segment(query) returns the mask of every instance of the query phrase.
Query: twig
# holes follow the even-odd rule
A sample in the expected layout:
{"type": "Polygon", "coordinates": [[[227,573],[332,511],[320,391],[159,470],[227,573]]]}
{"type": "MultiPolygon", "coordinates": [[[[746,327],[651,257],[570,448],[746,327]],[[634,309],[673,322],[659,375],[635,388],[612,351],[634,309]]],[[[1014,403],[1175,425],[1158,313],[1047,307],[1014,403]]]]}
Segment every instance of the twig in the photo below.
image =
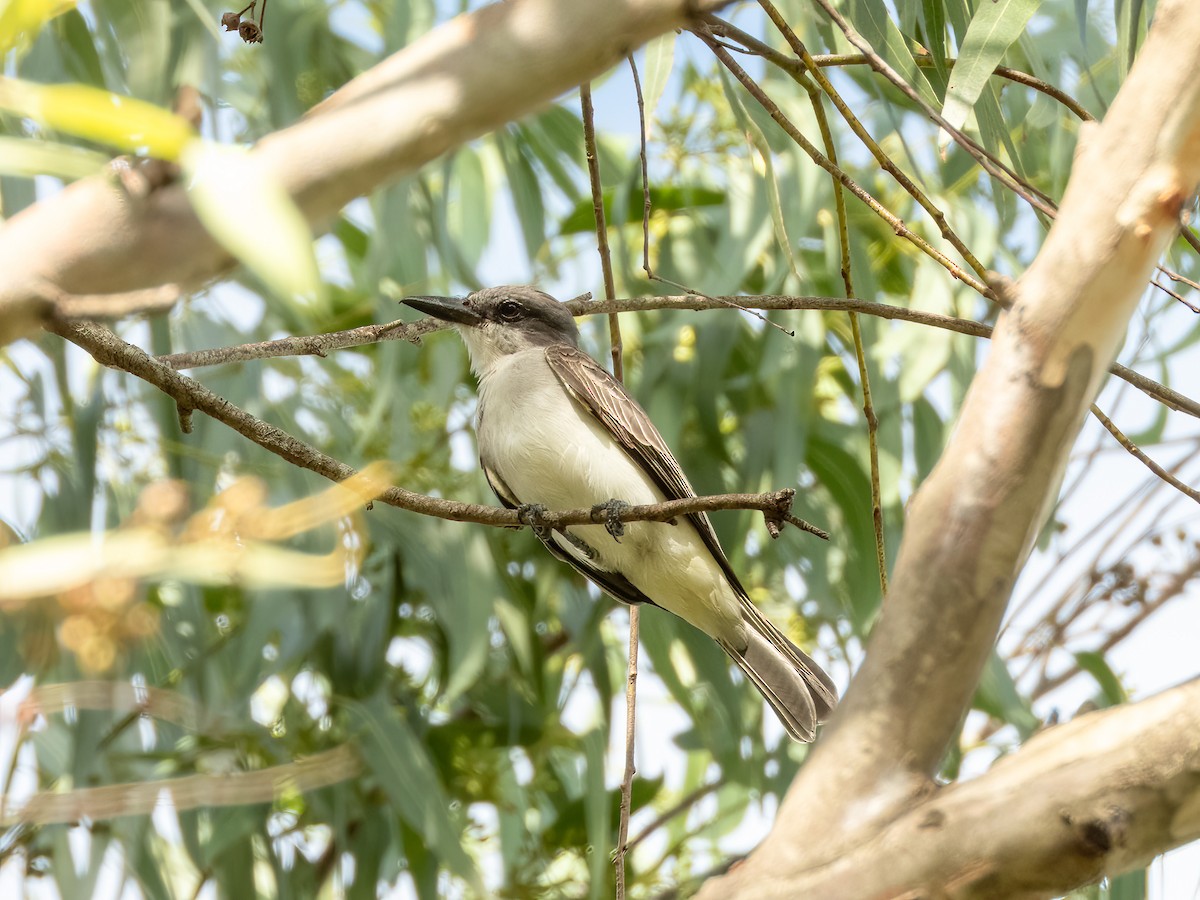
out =
{"type": "MultiPolygon", "coordinates": [[[[706,20],[715,33],[726,35],[742,43],[748,52],[760,56],[796,77],[812,64],[820,68],[872,64],[872,59],[864,54],[821,55],[800,59],[789,57],[715,15],[708,15],[706,20]]],[[[992,73],[997,76],[1034,89],[1052,98],[1067,108],[1082,121],[1095,121],[1095,117],[1067,93],[1032,75],[1004,66],[998,66],[992,73]]],[[[1046,205],[1039,210],[1053,218],[1058,208],[1051,199],[1010,170],[1004,170],[1026,191],[1037,194],[1046,205]]],[[[886,169],[892,171],[876,152],[876,144],[870,137],[860,133],[850,117],[846,121],[886,169]]],[[[1152,284],[1195,312],[1200,313],[1200,309],[1155,280],[1152,284]]],[[[1155,268],[1174,281],[1181,281],[1200,290],[1196,283],[1158,264],[1155,268]]],[[[943,236],[950,240],[972,267],[979,271],[972,256],[943,228],[943,236]]],[[[1185,227],[1181,235],[1193,249],[1200,253],[1200,238],[1185,227]]],[[[912,58],[919,68],[933,68],[937,63],[929,56],[919,55],[912,58]]],[[[841,103],[823,77],[819,77],[822,87],[841,109],[841,103]]],[[[782,19],[771,17],[786,39],[791,30],[782,19]]],[[[906,184],[905,189],[924,206],[921,196],[906,184]]],[[[947,58],[946,65],[952,68],[957,60],[947,58]]],[[[987,152],[972,141],[981,154],[987,152]]],[[[987,154],[998,166],[999,161],[987,154]]]]}
{"type": "MultiPolygon", "coordinates": [[[[1170,601],[1183,593],[1190,581],[1200,575],[1200,555],[1196,555],[1180,572],[1175,573],[1154,599],[1144,602],[1133,616],[1119,627],[1110,632],[1094,650],[1097,654],[1105,655],[1131,634],[1141,624],[1170,601]]],[[[1030,700],[1037,700],[1071,680],[1083,671],[1074,660],[1066,669],[1053,676],[1043,675],[1029,693],[1030,700]]]]}
{"type": "MultiPolygon", "coordinates": [[[[986,282],[987,269],[949,226],[944,214],[912,180],[884,153],[822,71],[816,61],[774,6],[763,5],[768,15],[797,55],[794,59],[783,54],[715,16],[709,16],[707,20],[714,28],[719,28],[786,71],[811,94],[811,84],[807,83],[809,75],[830,99],[851,129],[869,150],[878,163],[929,215],[941,234],[955,249],[979,277],[986,282]]],[[[831,162],[837,163],[831,154],[831,162]]]]}
{"type": "MultiPolygon", "coordinates": [[[[746,309],[777,310],[852,311],[881,318],[922,324],[976,337],[990,338],[993,329],[988,325],[970,320],[888,304],[846,298],[781,295],[756,295],[737,297],[686,294],[671,296],[646,296],[588,303],[586,295],[568,302],[568,306],[576,316],[665,309],[700,311],[731,308],[738,300],[746,309]]],[[[1200,403],[1125,366],[1114,364],[1109,371],[1171,409],[1200,418],[1200,403]]],[[[215,362],[202,362],[198,359],[189,359],[187,368],[240,359],[260,358],[255,349],[275,343],[265,342],[159,358],[163,363],[183,356],[209,358],[215,362]]],[[[397,336],[413,338],[447,328],[446,324],[425,319],[410,326],[415,331],[400,333],[405,323],[396,322],[368,328],[395,329],[397,336]]],[[[373,343],[376,339],[360,335],[361,328],[320,336],[333,339],[338,347],[344,348],[373,343]]],[[[285,338],[297,346],[308,338],[285,338]]],[[[288,356],[288,351],[275,353],[273,347],[269,355],[288,356]]]]}
{"type": "Polygon", "coordinates": [[[886,222],[896,235],[907,240],[944,268],[954,277],[987,298],[995,299],[994,293],[985,282],[966,270],[917,234],[813,145],[728,52],[715,41],[707,25],[699,23],[691,29],[712,51],[722,63],[798,146],[821,168],[837,179],[846,189],[886,222]]]}
{"type": "MultiPolygon", "coordinates": [[[[850,311],[848,315],[863,397],[862,407],[867,429],[869,453],[872,515],[878,576],[882,598],[887,596],[887,560],[881,492],[878,445],[878,420],[873,405],[867,364],[858,313],[850,311]]],[[[763,9],[784,35],[786,39],[827,93],[853,126],[857,121],[816,66],[811,64],[811,56],[770,0],[758,0],[763,9]]],[[[846,296],[849,300],[855,297],[852,273],[847,210],[841,182],[835,175],[832,179],[839,238],[840,270],[846,296]]],[[[838,163],[836,147],[818,89],[806,78],[800,82],[808,94],[821,134],[826,156],[835,167],[838,163]]],[[[878,160],[904,184],[915,186],[892,165],[884,153],[866,136],[878,160]]],[[[944,234],[950,232],[940,211],[927,204],[938,217],[944,234]]],[[[865,137],[866,133],[860,125],[856,132],[865,137]]],[[[986,273],[976,269],[982,277],[986,273]]],[[[974,261],[973,266],[981,265],[974,261]]]]}
{"type": "Polygon", "coordinates": [[[627,849],[631,850],[673,818],[689,809],[706,796],[724,786],[726,778],[720,777],[697,788],[686,795],[673,805],[661,813],[647,825],[635,836],[628,841],[627,849]]]}
{"type": "MultiPolygon", "coordinates": [[[[607,230],[594,125],[594,110],[589,82],[580,87],[581,105],[586,157],[592,196],[597,247],[601,263],[606,299],[611,301],[616,294],[611,261],[611,253],[607,237],[607,230]]],[[[609,313],[611,344],[611,353],[615,378],[623,381],[622,348],[617,313],[609,313]]]]}
{"type": "Polygon", "coordinates": [[[815,0],[818,4],[845,35],[849,42],[865,55],[870,66],[890,81],[899,90],[922,110],[927,117],[940,127],[971,156],[976,160],[983,169],[1023,199],[1035,209],[1053,216],[1057,208],[1047,195],[1027,183],[980,145],[951,124],[896,72],[853,27],[839,10],[828,0],[815,0]]]}
{"type": "MultiPolygon", "coordinates": [[[[1006,66],[997,66],[993,71],[993,75],[1031,88],[1052,98],[1067,108],[1081,120],[1094,121],[1095,117],[1070,95],[1058,88],[1025,72],[1006,66]]],[[[812,58],[819,67],[845,67],[870,64],[870,60],[865,54],[819,54],[812,58]]],[[[717,32],[727,34],[747,46],[750,51],[784,67],[796,61],[758,41],[753,45],[745,42],[729,25],[730,30],[717,32]],[[767,55],[763,48],[777,55],[779,59],[767,55]]],[[[937,64],[933,57],[921,54],[914,56],[914,63],[921,68],[935,68],[937,64]]],[[[945,63],[948,68],[953,68],[958,61],[953,58],[946,58],[945,63]]],[[[722,22],[723,28],[729,24],[722,22]]]]}
{"type": "Polygon", "coordinates": [[[388,323],[367,325],[347,330],[319,335],[299,336],[245,344],[230,347],[171,354],[158,357],[158,361],[177,370],[203,367],[258,359],[305,355],[326,356],[329,351],[398,339],[416,341],[424,334],[443,328],[444,324],[432,319],[425,319],[415,323],[407,323],[398,320],[388,323]]]}
{"type": "MultiPolygon", "coordinates": [[[[625,761],[620,793],[618,832],[613,858],[615,870],[615,895],[618,900],[624,900],[626,893],[626,843],[631,813],[633,780],[635,776],[636,692],[638,669],[639,628],[640,612],[636,605],[629,605],[629,642],[626,690],[625,761]]],[[[595,229],[605,289],[605,299],[611,301],[616,293],[603,204],[603,191],[594,126],[594,110],[589,82],[580,87],[585,147],[593,204],[595,229]]],[[[623,349],[618,314],[612,311],[608,317],[614,378],[623,382],[623,349]]],[[[631,55],[629,59],[641,106],[641,92],[635,64],[631,55]]],[[[644,216],[648,216],[648,198],[644,216]]]]}
{"type": "Polygon", "coordinates": [[[1194,501],[1200,503],[1200,492],[1180,480],[1148,456],[1127,437],[1094,403],[1091,407],[1092,413],[1118,442],[1124,448],[1133,456],[1144,464],[1160,479],[1175,488],[1194,501]]]}
{"type": "MultiPolygon", "coordinates": [[[[54,331],[89,352],[98,363],[133,374],[177,400],[225,424],[258,445],[293,464],[339,482],[356,474],[356,470],[248,413],[193,380],[178,373],[99,326],[88,323],[58,323],[54,331]]],[[[769,534],[778,535],[780,524],[785,522],[826,540],[829,534],[790,513],[795,491],[789,487],[775,492],[721,494],[626,507],[601,514],[590,508],[546,512],[538,518],[538,525],[556,530],[579,524],[602,524],[612,515],[622,522],[645,521],[668,522],[682,515],[723,510],[757,510],[763,513],[769,534]]],[[[388,505],[437,518],[500,527],[518,528],[526,526],[514,510],[431,497],[398,487],[390,487],[376,499],[388,505]]]]}

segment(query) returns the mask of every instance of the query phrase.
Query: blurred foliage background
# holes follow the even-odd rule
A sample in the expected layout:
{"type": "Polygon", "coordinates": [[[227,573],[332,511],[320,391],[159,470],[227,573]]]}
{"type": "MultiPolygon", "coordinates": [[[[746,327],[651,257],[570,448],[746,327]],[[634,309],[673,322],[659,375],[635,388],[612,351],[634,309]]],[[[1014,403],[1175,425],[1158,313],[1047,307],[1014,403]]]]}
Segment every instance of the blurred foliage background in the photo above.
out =
{"type": "MultiPolygon", "coordinates": [[[[35,896],[243,897],[374,896],[383,884],[404,896],[597,897],[611,896],[625,673],[625,614],[544,553],[530,534],[452,523],[379,506],[353,518],[336,517],[285,543],[295,553],[354,545],[335,584],[320,588],[164,573],[142,580],[101,578],[42,599],[5,603],[0,620],[0,686],[111,683],[167,692],[193,712],[182,720],[139,716],[129,701],[7,711],[4,793],[17,796],[202,774],[262,771],[351,743],[362,765],[359,776],[305,793],[283,790],[273,801],[6,829],[0,840],[0,873],[35,896]]],[[[771,312],[773,327],[740,312],[624,315],[626,377],[702,493],[799,487],[796,513],[833,533],[828,545],[794,531],[770,542],[756,513],[718,513],[713,524],[753,597],[846,685],[879,609],[868,446],[851,326],[845,313],[771,312]]],[[[404,294],[458,292],[491,283],[535,281],[564,298],[600,287],[578,97],[573,95],[349,206],[315,245],[324,291],[301,302],[281,298],[246,268],[158,317],[118,324],[122,336],[157,355],[396,320],[404,294]]],[[[126,528],[150,515],[178,525],[231,506],[222,489],[251,490],[256,508],[278,507],[329,487],[200,414],[182,435],[172,401],[49,336],[0,352],[0,524],[9,543],[126,528]],[[170,478],[187,486],[176,512],[155,514],[153,488],[170,478]]],[[[636,55],[647,97],[650,260],[656,274],[707,294],[843,295],[833,183],[693,34],[668,35],[636,55]]],[[[29,29],[0,15],[7,75],[42,84],[83,83],[170,109],[181,86],[200,89],[205,138],[243,145],[290,123],[347,80],[473,3],[273,0],[257,46],[217,30],[221,9],[201,0],[91,0],[29,29]]],[[[946,777],[980,770],[1079,699],[1054,693],[1072,684],[1093,704],[1124,702],[1128,690],[1108,657],[1141,622],[1184,592],[1200,565],[1174,494],[1117,449],[1117,475],[1099,490],[1085,478],[1117,445],[1088,431],[1066,489],[1084,521],[1060,513],[1046,530],[1033,564],[1046,578],[1022,582],[1018,608],[946,766],[946,777]]],[[[1119,89],[1155,4],[1138,2],[940,0],[846,1],[841,10],[921,95],[1048,197],[1061,197],[1082,123],[1054,96],[986,75],[1001,62],[1063,90],[1098,117],[1119,89]],[[945,104],[952,72],[968,102],[945,104]]],[[[776,802],[805,758],[709,639],[652,609],[642,616],[643,672],[629,895],[688,890],[763,835],[776,802]]],[[[472,382],[460,342],[438,334],[418,346],[392,341],[329,355],[231,364],[190,373],[226,399],[355,467],[389,459],[402,486],[443,497],[492,502],[474,459],[472,382]]],[[[824,70],[885,155],[916,182],[985,267],[1016,277],[1033,258],[1049,220],[993,179],[866,64],[824,70]]],[[[903,533],[903,503],[935,463],[984,347],[976,337],[864,316],[861,324],[876,415],[885,545],[893,555],[903,533]]],[[[997,308],[852,197],[846,201],[854,289],[861,298],[990,323],[997,308]]],[[[637,109],[627,69],[595,85],[601,166],[619,296],[679,292],[644,275],[637,109]]],[[[3,215],[9,217],[110,156],[107,147],[0,111],[3,215]],[[36,140],[87,148],[68,173],[49,155],[18,167],[13,147],[36,140]]],[[[826,102],[842,169],[914,232],[969,272],[962,257],[826,102]]],[[[1200,333],[1194,317],[1173,296],[1149,292],[1123,361],[1164,382],[1200,333]]],[[[1131,410],[1134,439],[1185,467],[1195,448],[1172,414],[1117,389],[1104,397],[1131,410]]],[[[787,71],[752,54],[735,54],[783,114],[820,146],[810,96],[787,71]]],[[[812,53],[854,52],[815,5],[788,0],[779,9],[812,53]]],[[[728,7],[729,21],[784,54],[791,50],[757,5],[728,7]]],[[[1141,872],[1090,891],[1089,896],[1146,896],[1141,872]]],[[[1199,278],[1194,254],[1181,242],[1166,264],[1183,276],[1199,278]]],[[[599,319],[583,325],[586,348],[602,359],[608,334],[599,319]]]]}

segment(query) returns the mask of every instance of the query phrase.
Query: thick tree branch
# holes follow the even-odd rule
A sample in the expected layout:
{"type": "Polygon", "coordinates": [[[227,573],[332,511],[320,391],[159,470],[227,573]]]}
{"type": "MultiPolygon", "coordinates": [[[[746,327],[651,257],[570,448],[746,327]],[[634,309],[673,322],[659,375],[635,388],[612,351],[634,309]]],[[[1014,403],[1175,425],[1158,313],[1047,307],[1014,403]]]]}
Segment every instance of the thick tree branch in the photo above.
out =
{"type": "MultiPolygon", "coordinates": [[[[103,327],[88,323],[52,322],[51,327],[58,334],[87,351],[98,363],[133,374],[170,396],[184,412],[200,411],[216,419],[265,449],[298,466],[339,482],[356,474],[355,470],[278,428],[251,415],[190,378],[184,376],[103,327]]],[[[795,491],[784,489],[760,494],[740,493],[717,495],[627,507],[613,513],[619,521],[668,521],[689,513],[739,509],[762,511],[768,532],[775,538],[785,522],[827,540],[827,533],[790,513],[795,491]]],[[[522,527],[526,525],[514,510],[431,497],[393,486],[377,498],[383,503],[442,519],[503,527],[522,527]]],[[[552,529],[577,524],[600,524],[607,521],[610,513],[587,509],[548,511],[535,523],[552,529]]]]}
{"type": "MultiPolygon", "coordinates": [[[[1012,306],[1000,315],[989,356],[973,383],[941,461],[913,498],[891,588],[864,660],[834,720],[790,790],[771,835],[741,867],[707,885],[703,895],[753,897],[823,895],[803,888],[813,869],[834,866],[878,838],[899,816],[919,804],[968,705],[998,630],[1014,582],[1054,500],[1074,439],[1125,336],[1125,329],[1161,252],[1178,231],[1180,211],[1200,180],[1200,83],[1180,60],[1200,60],[1200,6],[1178,0],[1160,4],[1142,52],[1104,121],[1081,146],[1061,208],[1040,254],[1012,290],[1012,306]]],[[[874,853],[875,867],[897,867],[897,853],[874,853]]],[[[942,880],[938,889],[948,893],[958,881],[942,880]]],[[[1039,856],[1018,867],[1030,875],[1039,856]]]]}
{"type": "Polygon", "coordinates": [[[1194,680],[1141,702],[1092,713],[1034,736],[1021,750],[978,779],[935,789],[931,796],[910,806],[850,852],[801,873],[764,872],[756,881],[755,897],[953,898],[957,900],[1037,898],[1059,896],[1075,887],[1142,866],[1165,849],[1200,838],[1200,680],[1194,680]]]}
{"type": "MultiPolygon", "coordinates": [[[[646,41],[722,5],[725,0],[613,0],[600,16],[590,5],[563,0],[508,0],[450,20],[346,85],[299,122],[262,140],[250,156],[253,164],[287,188],[312,224],[319,227],[353,198],[396,179],[462,143],[544,107],[557,96],[605,72],[646,41]]],[[[4,224],[0,235],[0,342],[17,338],[51,313],[56,296],[122,294],[173,282],[186,291],[226,271],[232,263],[196,219],[183,185],[176,180],[141,194],[124,188],[114,179],[99,177],[79,181],[51,199],[35,204],[4,224]]]]}

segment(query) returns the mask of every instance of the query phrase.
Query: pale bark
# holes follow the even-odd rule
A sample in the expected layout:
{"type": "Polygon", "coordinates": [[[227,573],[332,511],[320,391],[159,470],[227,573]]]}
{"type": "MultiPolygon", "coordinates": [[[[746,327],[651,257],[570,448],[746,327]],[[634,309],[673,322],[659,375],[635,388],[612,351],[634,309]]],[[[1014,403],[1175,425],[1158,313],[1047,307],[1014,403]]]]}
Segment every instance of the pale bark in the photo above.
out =
{"type": "MultiPolygon", "coordinates": [[[[508,0],[453,19],[351,81],[296,124],[262,140],[250,156],[263,172],[283,183],[314,227],[322,226],[350,200],[410,172],[453,147],[542,108],[559,95],[605,72],[646,41],[722,5],[722,0],[615,0],[600,7],[571,0],[508,0]]],[[[123,179],[88,178],[15,216],[0,229],[0,345],[29,333],[64,299],[84,294],[94,306],[98,295],[114,294],[113,302],[128,303],[127,293],[169,284],[191,289],[227,270],[233,262],[198,223],[181,183],[137,185],[136,173],[123,179]]]]}
{"type": "Polygon", "coordinates": [[[760,870],[751,889],[744,883],[740,894],[757,898],[936,898],[1013,900],[1061,895],[1067,888],[1146,864],[1166,848],[1200,838],[1200,679],[1141,702],[1090,714],[1032,737],[1015,756],[999,761],[985,777],[943,788],[929,798],[909,805],[883,827],[872,829],[842,855],[805,872],[760,870]]]}
{"type": "MultiPolygon", "coordinates": [[[[983,776],[972,786],[940,790],[931,779],[960,723],[993,645],[1014,581],[1056,495],[1070,448],[1124,338],[1126,327],[1162,250],[1177,231],[1180,212],[1200,180],[1200,80],[1193,74],[1200,59],[1200,4],[1178,1],[1159,4],[1144,49],[1102,124],[1085,133],[1058,217],[1036,261],[1012,289],[1013,307],[999,319],[988,358],[973,383],[952,438],[938,465],[911,502],[890,595],[842,707],[790,789],[771,835],[742,866],[706,885],[703,897],[935,896],[998,896],[958,887],[975,883],[969,874],[952,878],[919,851],[927,832],[914,828],[904,849],[884,852],[881,837],[955,795],[1011,797],[1014,812],[1045,816],[1058,796],[1053,794],[1038,807],[1016,803],[1026,790],[1051,790],[1040,778],[1036,745],[1017,753],[1004,769],[983,776]],[[829,876],[848,858],[876,873],[857,872],[863,884],[887,885],[878,892],[850,890],[829,876]]],[[[1049,896],[1104,873],[1117,873],[1150,854],[1123,854],[1116,845],[1097,849],[1095,864],[1087,873],[1064,867],[1056,877],[1046,853],[991,861],[1039,876],[1027,896],[1049,896]]],[[[1077,785],[1098,801],[1108,799],[1117,810],[1127,800],[1118,784],[1104,785],[1104,768],[1097,763],[1094,783],[1077,785]]],[[[947,831],[945,839],[968,849],[1002,823],[981,819],[975,832],[964,825],[947,831]]],[[[1159,746],[1163,753],[1194,741],[1181,718],[1159,746]]],[[[1197,835],[1192,828],[1159,833],[1160,851],[1197,835]]],[[[1050,822],[1028,817],[1011,827],[1044,833],[1050,822]]],[[[1131,753],[1143,736],[1133,730],[1126,735],[1131,753]]],[[[1129,835],[1148,824],[1132,818],[1125,825],[1129,835]]],[[[1195,785],[1186,800],[1194,816],[1195,785]]]]}

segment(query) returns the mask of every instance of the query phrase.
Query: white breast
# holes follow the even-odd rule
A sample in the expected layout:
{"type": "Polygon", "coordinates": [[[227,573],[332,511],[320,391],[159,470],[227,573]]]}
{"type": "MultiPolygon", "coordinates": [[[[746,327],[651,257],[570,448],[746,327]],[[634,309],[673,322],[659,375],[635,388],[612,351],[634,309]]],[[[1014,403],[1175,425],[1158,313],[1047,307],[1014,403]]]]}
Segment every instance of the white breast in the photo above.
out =
{"type": "MultiPolygon", "coordinates": [[[[588,411],[571,399],[547,364],[541,348],[507,356],[482,375],[480,393],[479,449],[483,463],[500,477],[521,503],[537,503],[552,509],[587,507],[615,498],[636,505],[663,501],[662,492],[604,427],[588,411]]],[[[600,525],[572,527],[571,531],[599,553],[591,563],[612,571],[619,571],[652,600],[717,637],[741,627],[736,595],[694,527],[682,520],[675,525],[660,523],[629,523],[619,544],[600,525]]]]}

